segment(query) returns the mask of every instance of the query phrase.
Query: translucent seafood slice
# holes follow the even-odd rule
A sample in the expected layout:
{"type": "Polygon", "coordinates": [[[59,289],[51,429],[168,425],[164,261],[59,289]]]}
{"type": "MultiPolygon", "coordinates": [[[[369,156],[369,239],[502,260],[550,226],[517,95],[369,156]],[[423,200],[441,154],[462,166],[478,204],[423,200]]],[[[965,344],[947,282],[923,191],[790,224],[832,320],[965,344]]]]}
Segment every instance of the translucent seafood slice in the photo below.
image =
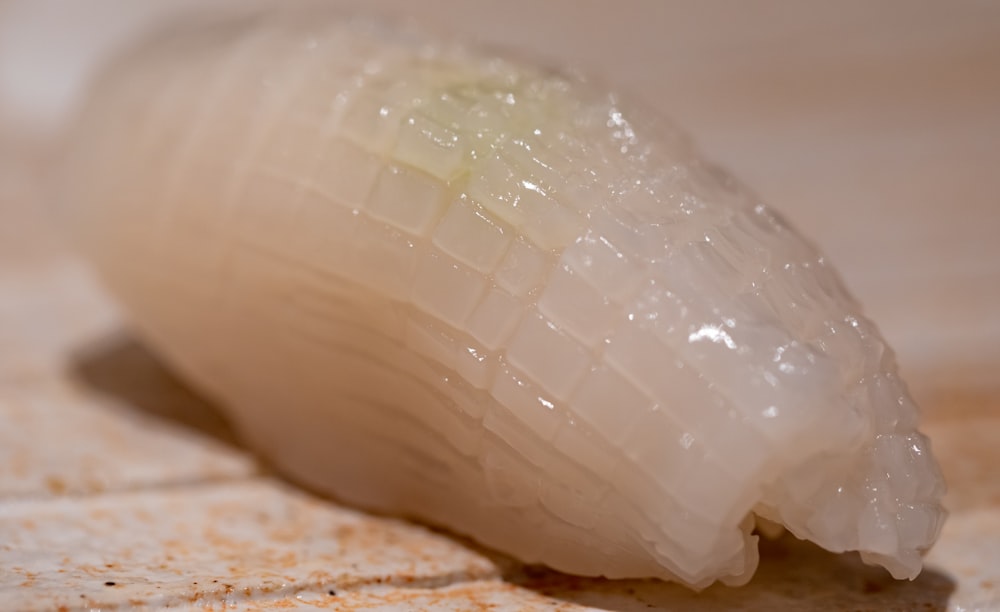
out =
{"type": "Polygon", "coordinates": [[[73,138],[62,185],[66,223],[149,342],[183,375],[226,406],[249,440],[295,478],[356,504],[441,524],[508,553],[569,572],[614,577],[655,576],[701,587],[717,580],[736,585],[749,579],[757,564],[754,516],[766,518],[833,551],[856,550],[901,578],[915,576],[942,523],[942,482],[889,349],[818,251],[728,176],[702,161],[665,120],[579,79],[371,24],[275,17],[171,33],[129,54],[100,82],[73,138]]]}

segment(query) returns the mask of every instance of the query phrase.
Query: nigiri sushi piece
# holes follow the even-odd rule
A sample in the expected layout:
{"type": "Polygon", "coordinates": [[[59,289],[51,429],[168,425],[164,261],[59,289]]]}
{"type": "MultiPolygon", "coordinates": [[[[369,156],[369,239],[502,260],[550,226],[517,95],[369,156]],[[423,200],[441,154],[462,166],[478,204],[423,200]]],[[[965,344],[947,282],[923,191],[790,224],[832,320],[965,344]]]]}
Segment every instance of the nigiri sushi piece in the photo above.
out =
{"type": "Polygon", "coordinates": [[[439,524],[523,560],[582,575],[664,578],[700,588],[718,580],[734,586],[750,580],[758,561],[754,520],[763,518],[833,551],[854,551],[900,578],[914,578],[941,527],[943,483],[890,350],[819,251],[729,176],[697,157],[687,139],[662,117],[585,80],[405,31],[358,21],[271,14],[238,22],[183,28],[150,40],[117,62],[98,83],[71,139],[60,184],[63,220],[145,339],[185,378],[226,407],[247,440],[293,478],[355,505],[439,524]]]}

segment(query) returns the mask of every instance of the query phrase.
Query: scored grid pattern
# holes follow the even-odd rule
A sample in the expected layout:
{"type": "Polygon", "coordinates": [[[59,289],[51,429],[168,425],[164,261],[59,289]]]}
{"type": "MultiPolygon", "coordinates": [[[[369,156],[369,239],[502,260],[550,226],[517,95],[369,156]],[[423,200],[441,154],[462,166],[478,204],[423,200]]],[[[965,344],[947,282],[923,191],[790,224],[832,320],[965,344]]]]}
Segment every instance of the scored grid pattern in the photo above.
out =
{"type": "MultiPolygon", "coordinates": [[[[510,278],[509,282],[505,283],[508,287],[513,288],[520,286],[522,292],[528,291],[530,287],[538,286],[543,279],[539,274],[545,267],[552,264],[545,264],[543,257],[538,254],[537,247],[533,247],[524,243],[518,243],[517,247],[505,255],[504,264],[500,265],[510,278]],[[536,268],[538,272],[529,272],[536,268]],[[524,270],[526,265],[529,270],[524,270]]],[[[537,402],[531,403],[534,398],[526,397],[526,410],[524,414],[530,414],[531,408],[537,408],[537,402]]],[[[506,300],[508,309],[515,304],[515,295],[500,299],[506,300]]],[[[268,168],[268,171],[274,170],[271,174],[280,176],[282,172],[281,168],[276,169],[268,168]]],[[[500,296],[508,295],[500,289],[492,289],[493,293],[500,296]]],[[[478,380],[484,384],[488,382],[487,378],[480,376],[478,380]]],[[[489,220],[480,210],[478,218],[489,220]]],[[[475,376],[467,375],[468,380],[477,380],[475,376]]],[[[364,244],[369,241],[361,240],[355,240],[359,244],[364,244]]],[[[513,380],[514,374],[509,374],[507,380],[513,380]]],[[[560,444],[565,444],[564,435],[560,439],[560,444]]],[[[508,237],[510,233],[510,228],[504,228],[508,237]]],[[[484,301],[483,305],[484,309],[490,301],[484,301]]],[[[455,266],[451,267],[452,271],[459,268],[455,266]]],[[[493,256],[495,262],[499,257],[493,256]]],[[[462,368],[457,363],[455,367],[462,368]]],[[[524,390],[519,385],[518,390],[524,390]]],[[[378,243],[385,243],[381,239],[378,243]]],[[[536,411],[537,414],[545,414],[536,411]]],[[[211,138],[207,135],[205,139],[211,138]]]]}
{"type": "MultiPolygon", "coordinates": [[[[285,94],[262,105],[248,117],[255,128],[245,139],[244,153],[230,175],[223,198],[228,220],[236,225],[228,259],[238,261],[248,244],[271,251],[287,247],[287,238],[298,231],[315,240],[323,232],[339,233],[344,228],[325,225],[302,227],[306,202],[314,208],[347,205],[349,225],[341,244],[357,283],[423,309],[433,320],[432,328],[413,348],[463,375],[476,386],[487,389],[533,429],[524,446],[505,438],[520,454],[529,455],[538,441],[558,440],[557,449],[573,448],[564,433],[572,428],[565,401],[590,381],[603,363],[627,381],[621,392],[637,391],[643,398],[641,426],[633,424],[630,463],[648,468],[657,490],[694,510],[743,508],[735,497],[721,504],[718,489],[743,497],[748,492],[724,485],[733,466],[753,470],[761,465],[760,456],[749,462],[727,456],[718,439],[706,449],[702,437],[712,440],[718,427],[734,426],[729,402],[692,370],[706,356],[684,330],[665,330],[652,323],[632,320],[634,314],[655,313],[665,297],[677,297],[670,291],[650,292],[622,277],[606,276],[608,283],[593,282],[601,276],[591,273],[591,250],[599,259],[607,250],[635,248],[627,242],[600,242],[615,229],[595,223],[597,238],[587,240],[577,211],[557,204],[559,191],[537,179],[553,180],[551,170],[570,158],[578,168],[589,156],[607,157],[607,149],[592,151],[569,138],[557,137],[551,151],[538,139],[526,146],[532,135],[493,142],[483,166],[462,183],[460,157],[469,153],[461,134],[441,123],[435,105],[427,116],[413,113],[405,101],[422,92],[420,78],[388,84],[366,81],[367,76],[341,98],[340,124],[331,119],[318,131],[323,147],[298,147],[316,137],[307,124],[285,130],[285,116],[296,117],[295,96],[285,94]],[[454,229],[449,235],[444,220],[455,210],[471,211],[507,239],[478,254],[454,229]],[[488,343],[497,348],[512,339],[503,355],[470,345],[465,332],[489,327],[485,310],[508,309],[488,343]],[[531,258],[505,265],[517,246],[543,253],[533,271],[531,258]],[[680,397],[676,384],[686,385],[686,399],[698,400],[678,407],[652,404],[648,400],[680,397]],[[509,151],[532,151],[539,177],[509,151]],[[643,373],[642,367],[675,363],[676,371],[666,380],[661,372],[643,373]],[[616,360],[600,344],[610,338],[612,348],[626,346],[616,360]],[[336,174],[338,168],[356,163],[364,172],[336,174]],[[291,138],[290,155],[281,155],[283,138],[291,138]],[[699,482],[693,477],[692,460],[701,467],[699,482]],[[682,416],[684,407],[700,410],[697,415],[682,416]],[[273,209],[280,199],[291,213],[273,209]],[[576,290],[579,300],[560,303],[576,290]],[[321,152],[329,141],[339,152],[321,152]],[[291,185],[295,198],[283,198],[291,185]],[[303,172],[301,164],[309,164],[314,171],[303,172]],[[281,230],[288,218],[298,220],[281,230]],[[385,276],[385,269],[404,272],[385,276]],[[336,177],[330,183],[329,167],[336,177]],[[649,358],[661,352],[664,359],[649,358]],[[511,288],[507,295],[498,286],[511,288]]],[[[697,223],[670,229],[667,238],[677,238],[668,257],[656,249],[642,248],[631,270],[673,282],[687,274],[706,279],[726,298],[746,296],[730,285],[747,280],[747,269],[761,273],[776,262],[747,259],[721,236],[708,234],[734,218],[755,219],[750,211],[718,216],[703,213],[688,199],[680,204],[699,214],[697,223]],[[716,248],[705,249],[706,239],[716,248]]],[[[812,251],[771,222],[759,238],[781,257],[816,257],[812,251]]],[[[199,123],[192,133],[207,142],[226,138],[199,123]]],[[[833,306],[839,305],[835,278],[818,289],[818,298],[834,293],[833,306]]],[[[691,286],[686,295],[674,287],[681,308],[704,288],[691,286]]],[[[504,116],[499,105],[480,115],[516,123],[517,117],[504,116]]],[[[792,324],[809,310],[804,308],[791,315],[775,312],[783,322],[792,324]]],[[[308,89],[304,69],[288,81],[308,89]]],[[[182,168],[179,180],[167,179],[168,190],[177,181],[199,186],[200,181],[184,181],[182,168]]],[[[529,119],[554,117],[529,107],[529,119]]],[[[389,77],[405,73],[387,61],[389,77]]],[[[709,516],[721,524],[741,517],[709,516]]],[[[344,275],[344,262],[337,262],[332,270],[344,275]]],[[[232,82],[259,84],[243,75],[232,82]]],[[[766,449],[762,440],[751,452],[763,453],[766,449]]],[[[278,62],[293,62],[269,49],[278,62]]],[[[498,127],[487,124],[482,133],[489,134],[498,127]]],[[[419,330],[423,316],[409,322],[419,330]]],[[[644,506],[662,510],[662,501],[644,506]]],[[[699,543],[682,544],[690,553],[699,543]]],[[[594,437],[602,437],[601,428],[593,427],[594,437]]],[[[180,149],[188,156],[194,144],[180,149]]],[[[557,109],[574,116],[574,108],[557,109]]],[[[220,281],[227,281],[220,264],[220,281]]],[[[734,241],[749,242],[745,234],[734,241]]],[[[627,256],[614,253],[613,261],[627,256]]]]}

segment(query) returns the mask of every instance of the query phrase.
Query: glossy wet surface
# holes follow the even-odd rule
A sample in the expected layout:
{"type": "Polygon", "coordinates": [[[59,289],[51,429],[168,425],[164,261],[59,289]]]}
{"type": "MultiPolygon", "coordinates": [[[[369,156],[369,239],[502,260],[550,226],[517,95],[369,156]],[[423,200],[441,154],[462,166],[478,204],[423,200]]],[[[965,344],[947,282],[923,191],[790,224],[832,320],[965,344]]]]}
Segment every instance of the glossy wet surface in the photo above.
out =
{"type": "MultiPolygon", "coordinates": [[[[922,574],[913,582],[892,582],[883,570],[862,566],[855,555],[834,555],[788,537],[762,544],[762,564],[753,582],[740,589],[714,587],[699,595],[673,585],[642,581],[608,582],[527,569],[453,537],[395,519],[372,516],[317,498],[272,475],[243,448],[218,411],[180,386],[121,326],[119,315],[82,266],[60,248],[38,209],[38,192],[17,186],[26,175],[0,170],[0,571],[0,608],[45,610],[127,606],[383,609],[439,607],[445,609],[758,609],[987,610],[1000,608],[1000,388],[993,375],[1000,370],[1000,247],[992,237],[1000,227],[1000,145],[1000,81],[988,78],[1000,59],[1000,48],[987,28],[990,15],[970,4],[945,16],[927,10],[895,15],[887,9],[867,13],[860,2],[849,11],[782,25],[764,5],[750,17],[780,30],[780,44],[755,38],[734,24],[701,38],[664,36],[664,50],[687,49],[696,59],[664,61],[657,82],[644,86],[638,70],[625,68],[619,80],[663,104],[705,147],[823,247],[898,351],[903,371],[925,413],[925,427],[951,487],[945,502],[952,514],[922,574]],[[830,53],[851,32],[855,42],[849,55],[830,53]]],[[[620,15],[607,21],[623,58],[640,56],[620,15]]],[[[564,44],[607,71],[587,45],[583,29],[564,44]]],[[[542,53],[557,46],[529,28],[518,35],[542,53]]],[[[690,23],[731,22],[707,8],[690,23]]]]}

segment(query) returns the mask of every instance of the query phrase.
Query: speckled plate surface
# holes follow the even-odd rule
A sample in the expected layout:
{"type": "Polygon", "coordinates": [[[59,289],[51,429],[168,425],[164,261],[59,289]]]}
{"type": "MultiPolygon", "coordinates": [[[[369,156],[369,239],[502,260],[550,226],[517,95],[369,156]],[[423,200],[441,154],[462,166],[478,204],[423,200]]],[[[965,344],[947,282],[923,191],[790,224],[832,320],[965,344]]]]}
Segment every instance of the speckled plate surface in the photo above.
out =
{"type": "MultiPolygon", "coordinates": [[[[394,518],[371,516],[310,494],[270,474],[239,444],[218,411],[179,385],[123,327],[120,315],[81,263],[61,248],[47,225],[28,161],[0,137],[0,609],[34,610],[131,608],[240,609],[781,610],[1000,610],[1000,306],[1000,146],[999,11],[982,3],[777,3],[762,0],[735,8],[728,2],[637,4],[633,12],[554,0],[519,20],[534,3],[522,0],[493,5],[441,1],[429,6],[423,18],[561,61],[579,60],[665,107],[692,131],[711,157],[721,160],[823,246],[894,346],[925,417],[925,426],[951,486],[946,503],[952,514],[922,573],[914,582],[897,582],[851,555],[834,555],[789,537],[762,544],[762,565],[750,585],[737,589],[713,587],[700,594],[657,581],[593,581],[525,567],[454,537],[394,518]],[[598,24],[606,40],[593,43],[598,24]]],[[[400,14],[405,2],[380,0],[377,9],[400,14]]]]}

